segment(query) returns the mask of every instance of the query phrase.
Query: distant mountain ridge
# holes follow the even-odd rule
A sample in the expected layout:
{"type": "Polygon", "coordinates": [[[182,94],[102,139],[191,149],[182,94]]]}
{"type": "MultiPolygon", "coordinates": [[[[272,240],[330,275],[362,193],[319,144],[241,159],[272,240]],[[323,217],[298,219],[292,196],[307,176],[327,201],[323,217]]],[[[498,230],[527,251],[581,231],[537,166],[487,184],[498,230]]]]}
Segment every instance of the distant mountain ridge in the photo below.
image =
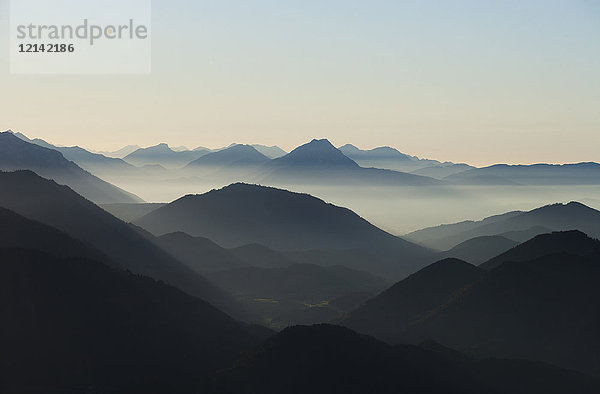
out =
{"type": "Polygon", "coordinates": [[[214,152],[210,152],[187,164],[187,168],[200,167],[200,166],[215,167],[252,166],[262,165],[270,161],[271,159],[259,152],[257,149],[250,145],[245,145],[237,144],[228,148],[214,152]]]}
{"type": "Polygon", "coordinates": [[[545,206],[526,212],[511,212],[501,215],[493,216],[477,222],[463,222],[424,229],[405,235],[406,239],[437,249],[447,249],[474,237],[495,235],[512,236],[520,239],[513,239],[514,241],[521,242],[536,235],[551,231],[580,230],[593,237],[600,238],[600,211],[594,209],[583,204],[574,201],[566,204],[559,203],[545,206]]]}
{"type": "Polygon", "coordinates": [[[575,184],[590,185],[600,184],[600,164],[593,162],[581,162],[583,163],[565,164],[557,165],[553,164],[515,165],[499,164],[487,167],[470,169],[466,171],[443,178],[448,182],[469,184],[472,183],[476,184],[480,183],[495,184],[567,185],[575,184]]]}
{"type": "Polygon", "coordinates": [[[415,175],[397,171],[375,168],[364,168],[360,166],[325,139],[319,140],[315,139],[310,142],[300,146],[293,150],[285,156],[275,159],[268,163],[264,174],[258,176],[257,180],[262,183],[275,184],[305,183],[310,184],[359,184],[382,185],[435,185],[441,182],[432,178],[415,175]]]}
{"type": "Polygon", "coordinates": [[[78,146],[66,147],[61,147],[53,145],[41,139],[30,139],[21,133],[15,133],[13,134],[24,141],[61,152],[66,159],[75,163],[84,169],[93,173],[104,174],[108,174],[128,172],[134,172],[138,169],[132,165],[119,158],[108,157],[98,153],[93,153],[78,146]]]}
{"type": "Polygon", "coordinates": [[[97,203],[142,202],[140,198],[96,177],[65,158],[60,152],[24,141],[10,132],[2,132],[0,136],[0,171],[32,170],[41,176],[69,186],[85,197],[97,203]]]}
{"type": "Polygon", "coordinates": [[[129,154],[122,159],[127,162],[138,166],[158,164],[166,168],[178,168],[183,167],[189,163],[210,152],[202,150],[194,151],[173,151],[165,142],[157,145],[145,148],[141,148],[129,154]]]}

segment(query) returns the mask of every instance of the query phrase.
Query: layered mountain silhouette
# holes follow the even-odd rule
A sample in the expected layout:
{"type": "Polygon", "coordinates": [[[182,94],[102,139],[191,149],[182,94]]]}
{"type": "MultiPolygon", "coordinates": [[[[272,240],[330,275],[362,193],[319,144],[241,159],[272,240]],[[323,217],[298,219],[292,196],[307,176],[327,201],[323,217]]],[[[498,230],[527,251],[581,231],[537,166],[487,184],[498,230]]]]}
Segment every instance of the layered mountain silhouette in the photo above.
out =
{"type": "Polygon", "coordinates": [[[167,168],[178,168],[183,167],[189,163],[208,153],[206,150],[188,151],[174,151],[166,143],[162,143],[153,147],[141,148],[129,154],[123,158],[127,162],[138,166],[149,165],[153,165],[157,164],[167,168]]]}
{"type": "MultiPolygon", "coordinates": [[[[198,237],[208,238],[225,247],[234,247],[256,243],[278,250],[340,249],[366,250],[393,258],[388,262],[386,274],[393,273],[397,276],[403,273],[408,274],[429,251],[392,235],[374,226],[348,209],[335,206],[309,195],[289,192],[284,190],[247,184],[234,184],[227,187],[200,195],[188,195],[150,213],[134,223],[157,235],[180,231],[198,237]]],[[[362,269],[373,272],[366,260],[362,269]]]]}
{"type": "Polygon", "coordinates": [[[98,262],[82,258],[62,257],[38,251],[23,249],[0,248],[0,310],[4,319],[0,329],[0,380],[4,392],[50,393],[55,392],[150,392],[157,387],[163,387],[162,392],[170,392],[164,387],[193,387],[194,380],[229,365],[245,351],[270,335],[267,330],[241,324],[203,301],[155,280],[110,268],[98,262]]]}
{"type": "Polygon", "coordinates": [[[117,173],[136,173],[136,168],[130,164],[119,158],[112,157],[108,157],[98,153],[92,153],[78,146],[66,147],[61,147],[55,146],[40,139],[30,139],[21,133],[15,133],[14,135],[27,142],[58,151],[68,160],[74,162],[80,167],[97,175],[109,175],[117,173]]]}
{"type": "Polygon", "coordinates": [[[522,242],[538,234],[553,231],[580,230],[593,237],[600,237],[600,212],[594,209],[577,202],[571,202],[567,204],[552,204],[526,212],[512,212],[487,218],[477,222],[470,221],[424,229],[405,235],[406,239],[434,248],[445,250],[451,248],[460,243],[479,236],[500,235],[518,242],[522,242]]]}
{"type": "Polygon", "coordinates": [[[330,325],[317,325],[312,327],[298,326],[286,329],[240,359],[233,368],[220,372],[205,387],[208,393],[246,393],[250,391],[264,393],[313,393],[317,394],[344,393],[399,393],[406,392],[423,394],[514,393],[540,394],[573,392],[594,394],[599,388],[598,381],[587,376],[540,363],[518,360],[489,359],[477,360],[434,343],[428,343],[421,346],[400,345],[392,346],[344,328],[330,325]]]}
{"type": "Polygon", "coordinates": [[[600,255],[598,251],[599,241],[587,237],[579,231],[544,235],[518,246],[506,253],[504,257],[485,264],[490,270],[463,264],[461,270],[456,262],[446,260],[424,269],[396,285],[345,318],[343,323],[362,332],[374,335],[393,343],[418,343],[424,340],[436,340],[447,346],[463,349],[475,355],[538,360],[600,376],[600,363],[597,356],[600,343],[597,333],[600,329],[600,295],[597,284],[600,277],[600,255]],[[439,298],[423,307],[420,301],[436,293],[441,283],[444,287],[439,298]],[[409,283],[420,276],[430,278],[412,289],[409,283]],[[455,283],[447,279],[455,276],[460,279],[455,283]],[[418,313],[400,313],[405,310],[418,311],[418,313]]]}
{"type": "Polygon", "coordinates": [[[418,175],[439,179],[445,178],[450,175],[465,171],[474,167],[464,164],[457,164],[449,162],[440,162],[436,160],[426,159],[421,159],[416,156],[412,156],[402,153],[396,149],[389,147],[379,147],[368,150],[362,150],[351,144],[346,144],[338,149],[345,155],[358,163],[361,167],[372,167],[398,171],[407,172],[418,175]]]}
{"type": "Polygon", "coordinates": [[[0,171],[31,170],[46,178],[52,179],[61,184],[67,185],[88,199],[97,203],[108,203],[141,202],[140,198],[96,177],[65,158],[60,152],[21,140],[10,132],[2,132],[0,136],[0,171]]]}
{"type": "Polygon", "coordinates": [[[556,254],[561,253],[579,256],[600,255],[600,241],[593,240],[583,233],[577,230],[562,232],[556,232],[549,234],[542,234],[537,236],[532,239],[490,259],[479,266],[488,270],[496,268],[505,262],[514,262],[534,260],[550,254],[556,254]]]}
{"type": "Polygon", "coordinates": [[[66,187],[40,177],[30,171],[20,171],[11,173],[0,173],[0,205],[32,220],[38,221],[60,230],[97,248],[124,268],[136,273],[162,280],[187,292],[210,302],[238,316],[243,315],[230,298],[218,288],[158,246],[155,238],[121,221],[66,187]]]}
{"type": "Polygon", "coordinates": [[[399,282],[366,303],[355,311],[341,319],[342,324],[353,329],[392,343],[404,343],[405,333],[415,323],[426,317],[437,308],[443,305],[457,292],[481,278],[486,271],[459,259],[449,258],[432,264],[399,282]]]}
{"type": "Polygon", "coordinates": [[[314,140],[299,147],[282,157],[273,160],[269,163],[267,172],[259,179],[263,182],[285,184],[295,183],[324,184],[374,184],[397,185],[435,185],[439,182],[431,178],[418,176],[397,171],[375,168],[362,168],[353,160],[346,156],[326,139],[314,140]]]}
{"type": "Polygon", "coordinates": [[[504,236],[495,235],[493,236],[479,236],[463,242],[448,250],[438,254],[433,258],[440,260],[446,258],[455,258],[463,260],[472,264],[479,265],[500,254],[518,245],[520,243],[504,236]]]}
{"type": "Polygon", "coordinates": [[[94,247],[50,226],[34,221],[28,219],[10,210],[0,207],[0,240],[0,248],[13,248],[37,250],[61,257],[72,258],[83,258],[97,261],[113,268],[121,268],[121,265],[110,258],[104,253],[94,247]]]}
{"type": "Polygon", "coordinates": [[[512,165],[500,164],[482,168],[473,168],[463,172],[446,177],[445,180],[455,183],[472,184],[502,184],[545,185],[600,184],[600,164],[592,162],[585,162],[581,163],[556,165],[550,164],[520,165],[512,165]]]}

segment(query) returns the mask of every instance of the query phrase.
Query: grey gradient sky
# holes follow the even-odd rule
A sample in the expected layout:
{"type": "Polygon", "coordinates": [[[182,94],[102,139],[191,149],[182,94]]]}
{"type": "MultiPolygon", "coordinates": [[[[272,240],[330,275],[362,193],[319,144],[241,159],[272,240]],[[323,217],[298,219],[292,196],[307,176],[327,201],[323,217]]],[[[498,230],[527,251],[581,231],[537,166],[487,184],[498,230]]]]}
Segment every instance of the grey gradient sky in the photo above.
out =
{"type": "Polygon", "coordinates": [[[222,146],[234,142],[276,144],[288,150],[313,138],[328,138],[336,145],[351,143],[364,148],[387,145],[418,156],[476,164],[600,161],[600,2],[596,0],[412,1],[330,1],[229,1],[153,0],[153,74],[135,76],[77,76],[9,75],[7,0],[0,0],[0,108],[0,129],[11,129],[58,144],[78,145],[99,150],[116,149],[126,144],[151,145],[164,141],[173,146],[222,146]]]}

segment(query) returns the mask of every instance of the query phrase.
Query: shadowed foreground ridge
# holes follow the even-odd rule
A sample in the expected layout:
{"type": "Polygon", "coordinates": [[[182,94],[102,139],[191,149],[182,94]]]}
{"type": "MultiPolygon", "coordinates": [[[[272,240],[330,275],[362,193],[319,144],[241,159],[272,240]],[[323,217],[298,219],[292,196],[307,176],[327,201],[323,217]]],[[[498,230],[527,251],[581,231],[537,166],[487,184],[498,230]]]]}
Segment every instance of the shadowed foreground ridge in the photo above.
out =
{"type": "Polygon", "coordinates": [[[258,393],[400,393],[404,392],[433,394],[452,393],[470,394],[481,393],[499,394],[504,393],[540,394],[574,392],[591,394],[600,389],[599,382],[583,375],[535,362],[511,360],[486,360],[478,361],[435,344],[424,346],[398,345],[392,346],[342,327],[329,325],[318,325],[313,327],[299,326],[286,329],[238,361],[234,367],[216,375],[208,392],[215,393],[245,393],[249,390],[258,393]]]}
{"type": "Polygon", "coordinates": [[[599,242],[578,231],[569,231],[542,235],[522,244],[507,252],[504,257],[493,260],[492,269],[488,271],[478,267],[464,265],[466,272],[445,260],[428,267],[400,282],[347,317],[342,324],[393,343],[419,343],[425,340],[434,340],[452,348],[462,349],[476,355],[537,360],[595,375],[600,377],[600,362],[598,358],[600,323],[600,291],[597,284],[600,280],[600,255],[599,242]],[[447,286],[436,301],[421,306],[423,300],[431,299],[438,289],[447,286]],[[445,265],[445,269],[436,274],[435,267],[445,265]],[[411,286],[412,281],[422,278],[418,286],[411,286]],[[455,283],[447,278],[455,277],[461,279],[455,283]],[[407,309],[418,313],[404,313],[407,309]]]}
{"type": "Polygon", "coordinates": [[[132,388],[141,385],[178,382],[185,385],[203,375],[228,365],[246,349],[257,344],[266,334],[237,322],[205,302],[155,280],[112,269],[95,261],[76,258],[61,258],[38,251],[0,248],[0,310],[4,321],[0,328],[0,387],[7,393],[83,392],[112,392],[116,389],[132,388]]]}

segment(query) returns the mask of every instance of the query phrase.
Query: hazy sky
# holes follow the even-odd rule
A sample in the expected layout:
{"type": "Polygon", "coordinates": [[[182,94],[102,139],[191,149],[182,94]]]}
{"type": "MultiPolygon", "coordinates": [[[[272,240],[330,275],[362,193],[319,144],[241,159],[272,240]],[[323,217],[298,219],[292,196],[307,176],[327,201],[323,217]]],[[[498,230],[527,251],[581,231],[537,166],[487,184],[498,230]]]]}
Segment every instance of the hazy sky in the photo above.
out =
{"type": "Polygon", "coordinates": [[[600,161],[600,0],[414,1],[359,1],[153,0],[153,74],[136,76],[11,76],[8,71],[7,0],[0,0],[1,27],[0,55],[0,129],[12,129],[59,144],[79,145],[100,150],[115,149],[127,144],[150,145],[165,141],[174,146],[220,146],[235,142],[276,144],[288,149],[314,138],[328,138],[336,145],[350,143],[367,148],[386,144],[419,156],[477,164],[505,163],[600,161]]]}

